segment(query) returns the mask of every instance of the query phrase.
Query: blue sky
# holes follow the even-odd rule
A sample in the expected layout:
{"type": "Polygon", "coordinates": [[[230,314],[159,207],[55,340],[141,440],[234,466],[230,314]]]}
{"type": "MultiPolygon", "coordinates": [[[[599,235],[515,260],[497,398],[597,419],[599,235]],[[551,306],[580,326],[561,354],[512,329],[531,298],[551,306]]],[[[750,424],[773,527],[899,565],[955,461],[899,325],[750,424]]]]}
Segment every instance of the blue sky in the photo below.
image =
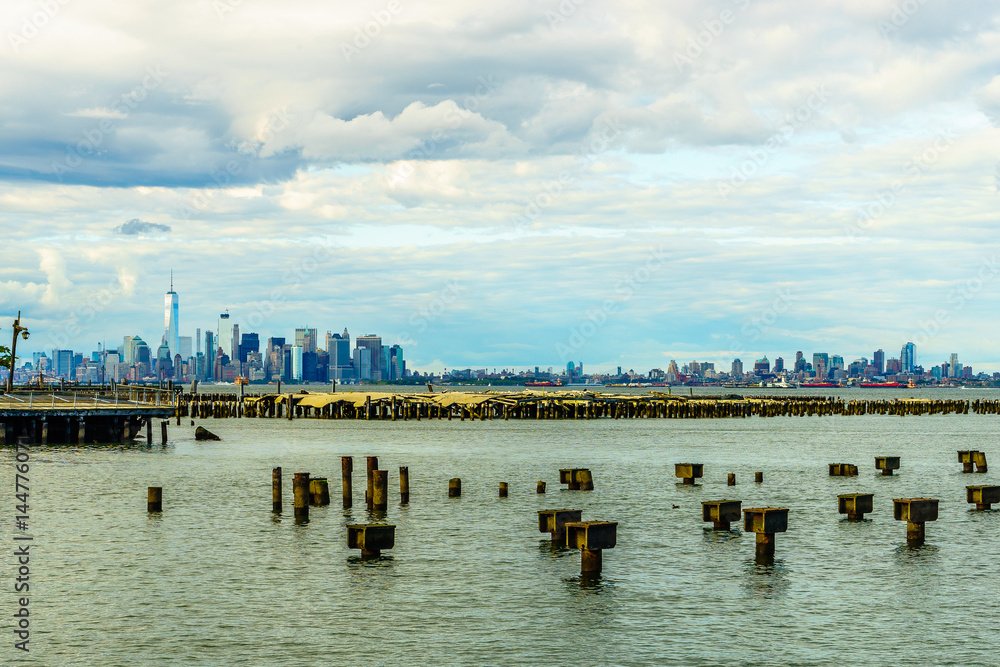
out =
{"type": "Polygon", "coordinates": [[[476,8],[460,2],[363,1],[335,8],[319,1],[205,0],[135,3],[11,0],[0,16],[0,182],[0,341],[19,308],[34,332],[28,348],[89,350],[129,333],[159,341],[170,268],[174,268],[184,336],[212,326],[226,308],[243,330],[288,337],[297,326],[380,334],[389,342],[403,342],[412,368],[585,365],[588,370],[665,367],[671,359],[718,362],[822,351],[852,359],[881,347],[892,357],[911,339],[924,366],[944,362],[951,351],[979,369],[1000,370],[996,339],[1000,253],[996,233],[1000,143],[1000,8],[989,2],[929,0],[602,2],[597,0],[523,1],[476,8]]]}

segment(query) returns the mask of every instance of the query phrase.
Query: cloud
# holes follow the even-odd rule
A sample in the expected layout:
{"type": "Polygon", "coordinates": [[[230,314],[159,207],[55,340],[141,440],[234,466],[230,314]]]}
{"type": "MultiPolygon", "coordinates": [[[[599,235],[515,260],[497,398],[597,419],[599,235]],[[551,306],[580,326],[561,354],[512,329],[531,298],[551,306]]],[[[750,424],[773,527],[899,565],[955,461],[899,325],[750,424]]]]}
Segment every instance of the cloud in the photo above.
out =
{"type": "Polygon", "coordinates": [[[137,218],[129,220],[121,225],[112,229],[113,233],[121,235],[132,235],[136,236],[160,232],[171,232],[171,227],[167,225],[143,221],[137,218]]]}

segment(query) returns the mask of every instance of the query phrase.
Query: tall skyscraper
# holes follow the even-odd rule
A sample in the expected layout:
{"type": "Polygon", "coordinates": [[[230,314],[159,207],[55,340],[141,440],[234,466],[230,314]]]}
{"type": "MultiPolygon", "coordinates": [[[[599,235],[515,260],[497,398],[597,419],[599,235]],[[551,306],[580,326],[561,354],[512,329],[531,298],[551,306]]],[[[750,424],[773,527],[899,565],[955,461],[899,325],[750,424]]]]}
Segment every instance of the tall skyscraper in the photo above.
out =
{"type": "Polygon", "coordinates": [[[872,364],[875,368],[878,375],[882,375],[885,369],[885,362],[884,351],[881,349],[874,351],[872,364]]]}
{"type": "Polygon", "coordinates": [[[366,378],[365,376],[359,376],[364,379],[381,380],[383,379],[381,364],[383,358],[381,338],[374,334],[369,334],[364,336],[360,336],[355,339],[356,349],[365,349],[369,350],[369,354],[370,376],[366,378]]]}
{"type": "Polygon", "coordinates": [[[915,344],[911,342],[907,342],[901,349],[900,362],[901,368],[903,373],[912,373],[916,364],[915,363],[915,344]]]}
{"type": "Polygon", "coordinates": [[[949,370],[948,377],[961,377],[963,368],[959,361],[958,354],[956,353],[951,353],[949,361],[949,370]]]}
{"type": "Polygon", "coordinates": [[[222,349],[224,354],[231,355],[233,346],[232,335],[232,326],[230,322],[230,317],[228,310],[224,313],[220,314],[218,328],[218,336],[215,349],[211,350],[211,358],[215,359],[218,347],[222,349]]]}
{"type": "Polygon", "coordinates": [[[234,362],[238,361],[240,357],[239,352],[239,348],[241,340],[240,336],[239,325],[234,323],[232,330],[231,345],[231,349],[224,349],[225,353],[230,356],[231,361],[234,362]]]}
{"type": "Polygon", "coordinates": [[[171,269],[170,285],[170,289],[165,296],[165,342],[172,354],[178,353],[180,348],[178,328],[179,312],[178,296],[173,287],[171,269]]]}
{"type": "Polygon", "coordinates": [[[317,346],[317,329],[313,328],[297,328],[295,331],[295,345],[303,348],[303,353],[312,353],[316,352],[317,346]]]}

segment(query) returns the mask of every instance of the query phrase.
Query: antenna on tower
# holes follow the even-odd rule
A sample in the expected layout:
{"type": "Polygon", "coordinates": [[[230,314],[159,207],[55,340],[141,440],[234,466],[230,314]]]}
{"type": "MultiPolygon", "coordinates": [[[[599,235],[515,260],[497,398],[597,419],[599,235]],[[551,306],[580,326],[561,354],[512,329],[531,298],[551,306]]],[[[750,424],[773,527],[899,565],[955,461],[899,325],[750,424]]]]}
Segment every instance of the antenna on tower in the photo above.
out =
{"type": "Polygon", "coordinates": [[[170,291],[173,292],[173,285],[172,268],[170,271],[170,291]]]}

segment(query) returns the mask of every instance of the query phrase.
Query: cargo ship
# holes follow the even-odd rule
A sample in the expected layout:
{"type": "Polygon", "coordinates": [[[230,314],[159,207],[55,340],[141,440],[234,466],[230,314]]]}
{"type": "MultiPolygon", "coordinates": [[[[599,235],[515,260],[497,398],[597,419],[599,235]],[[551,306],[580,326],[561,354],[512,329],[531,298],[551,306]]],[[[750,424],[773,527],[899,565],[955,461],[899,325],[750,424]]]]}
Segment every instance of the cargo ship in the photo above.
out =
{"type": "Polygon", "coordinates": [[[554,381],[541,381],[533,382],[527,381],[523,384],[527,387],[552,386],[563,386],[562,382],[558,380],[554,381]]]}
{"type": "Polygon", "coordinates": [[[875,383],[873,382],[863,382],[858,385],[863,388],[904,388],[909,386],[898,382],[875,383]]]}

